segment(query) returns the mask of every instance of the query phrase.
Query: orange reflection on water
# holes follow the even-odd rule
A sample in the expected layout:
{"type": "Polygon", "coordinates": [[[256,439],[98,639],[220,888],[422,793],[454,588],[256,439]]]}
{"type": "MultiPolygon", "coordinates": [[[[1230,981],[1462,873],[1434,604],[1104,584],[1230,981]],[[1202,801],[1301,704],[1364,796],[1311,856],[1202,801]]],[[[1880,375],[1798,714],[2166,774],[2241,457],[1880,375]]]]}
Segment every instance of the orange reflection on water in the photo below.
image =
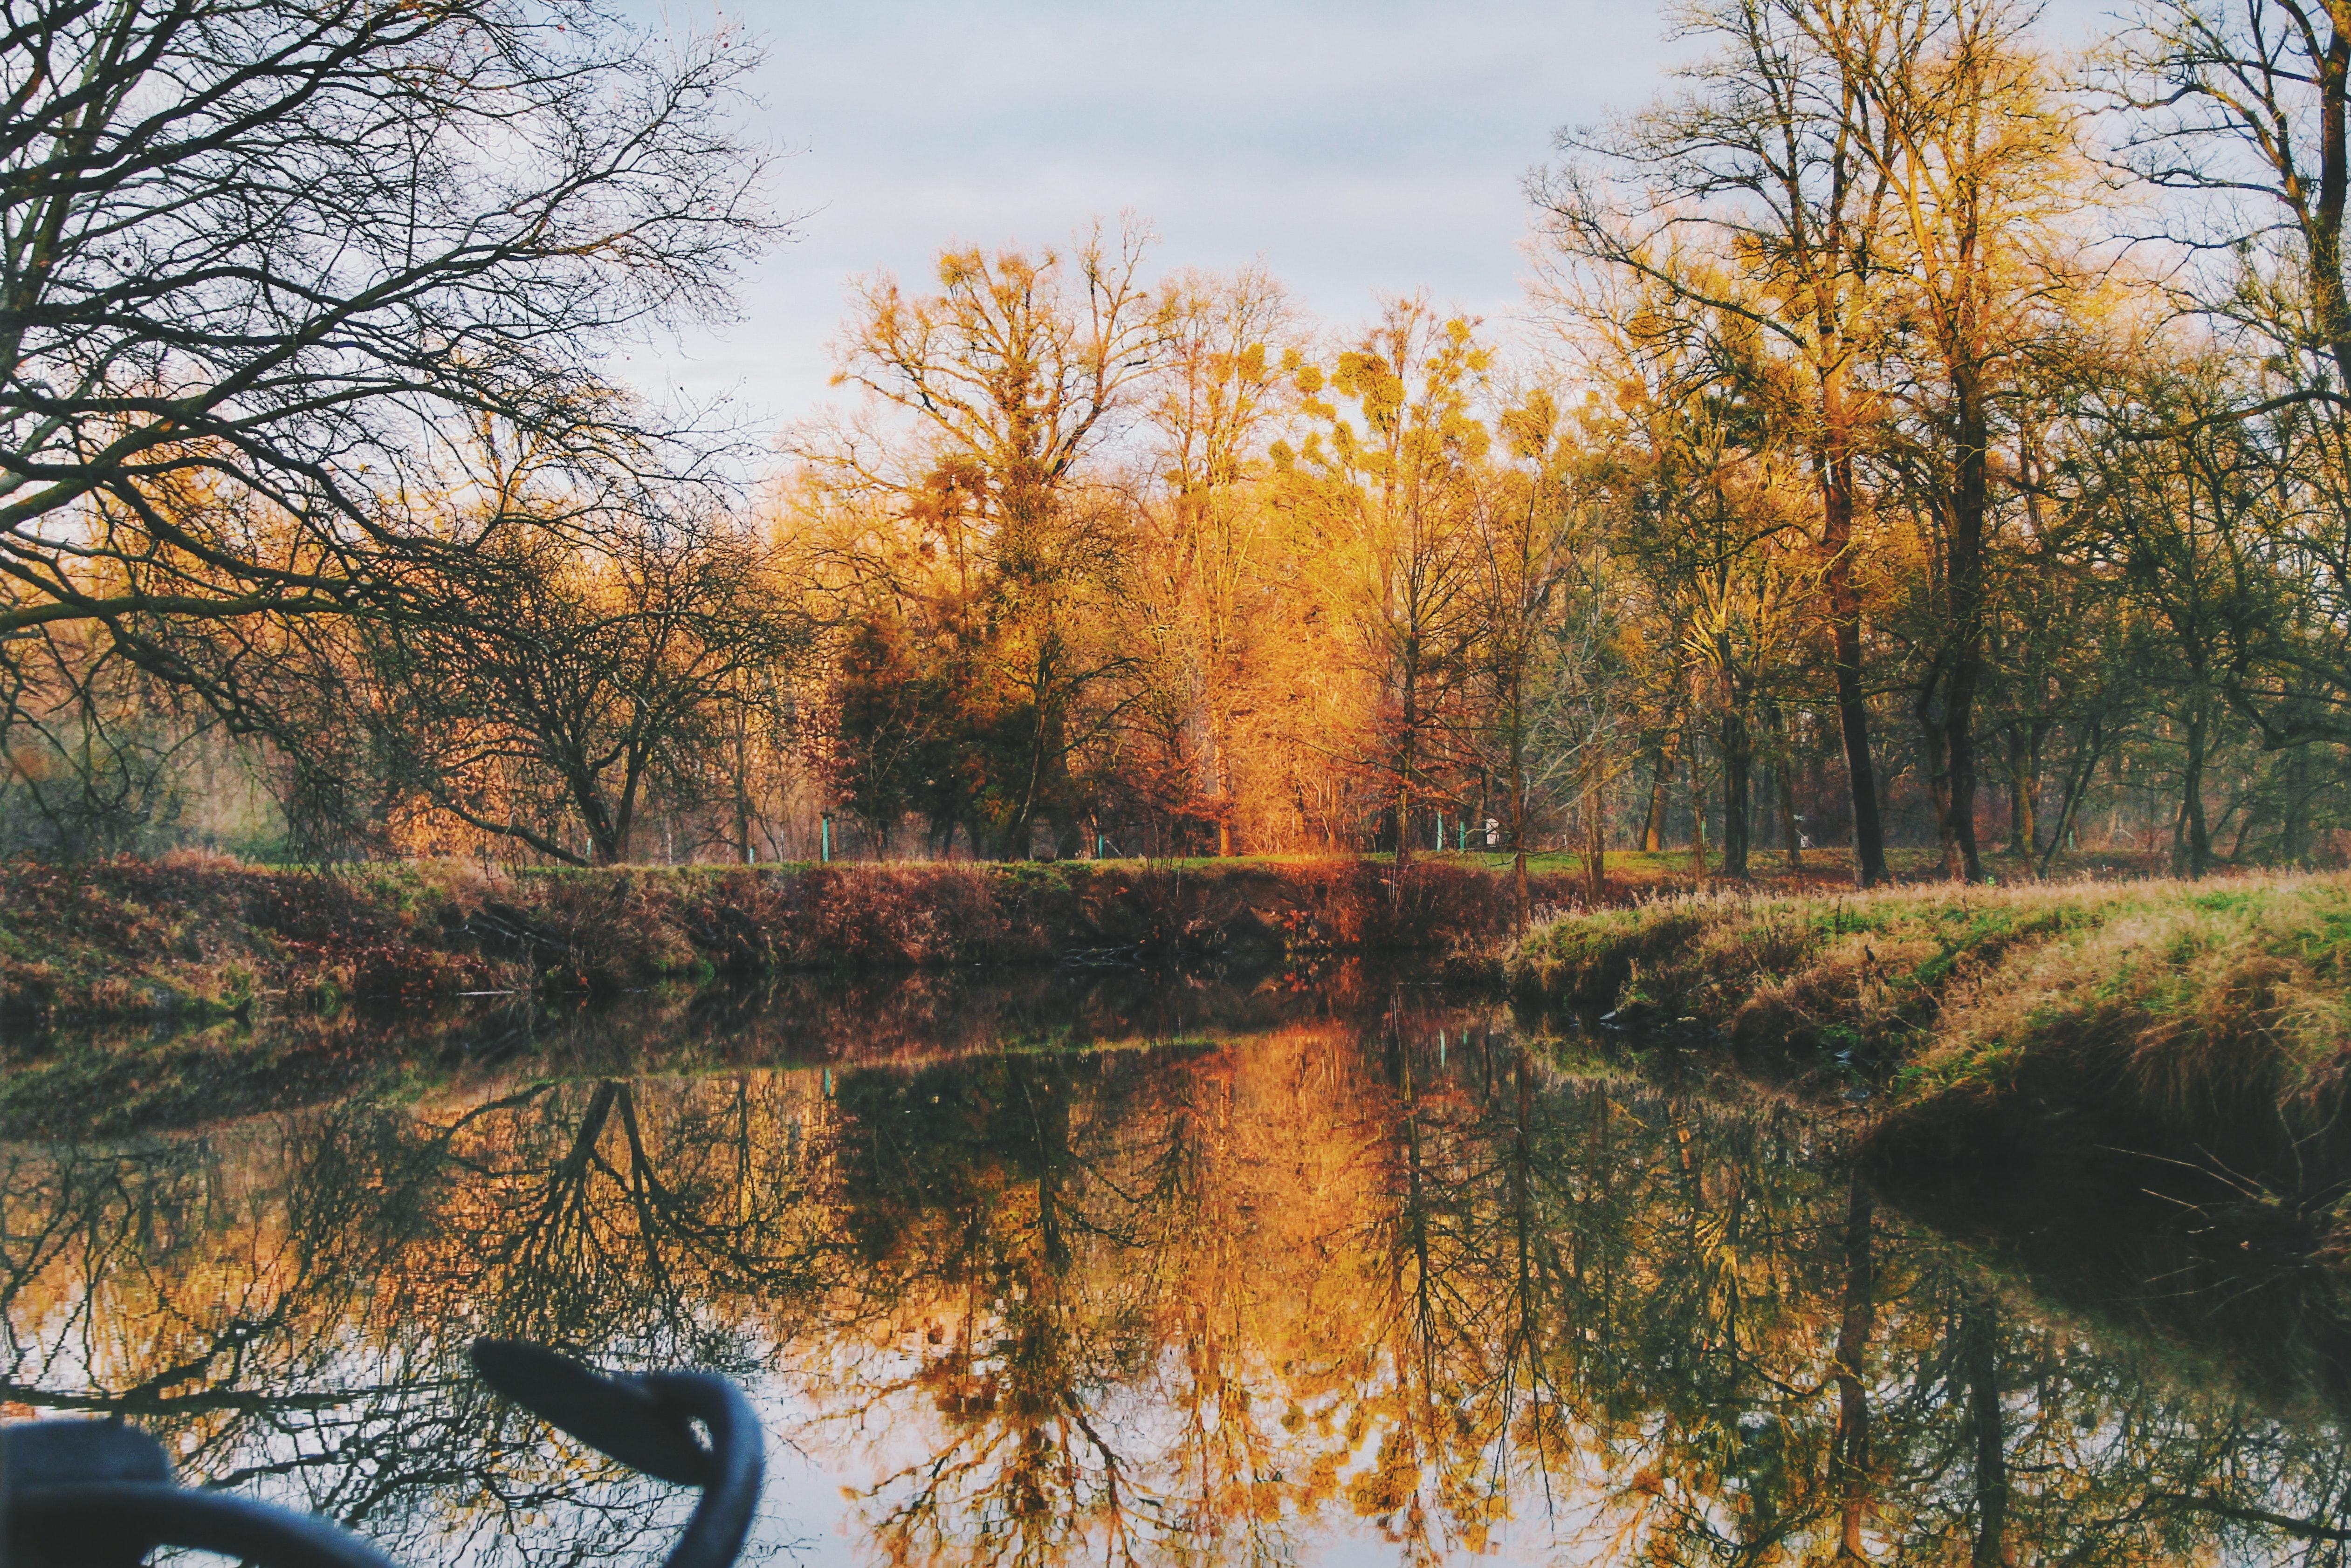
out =
{"type": "Polygon", "coordinates": [[[2283,1560],[2326,1546],[2346,1482],[2332,1410],[2281,1407],[2141,1339],[2094,1331],[1892,1213],[1836,1162],[1834,1132],[1816,1113],[1709,1074],[1664,1082],[1568,1043],[1524,1040],[1500,1013],[1395,1003],[1314,1010],[1211,1039],[978,1045],[875,1065],[724,1066],[692,1076],[510,1079],[415,1109],[362,1100],[119,1147],[6,1152],[7,1314],[14,1408],[117,1408],[163,1434],[191,1474],[253,1484],[339,1513],[415,1558],[507,1552],[507,1537],[589,1541],[600,1555],[657,1554],[678,1501],[541,1438],[464,1376],[461,1347],[476,1332],[535,1336],[617,1364],[697,1363],[746,1378],[788,1444],[837,1491],[772,1498],[767,1536],[863,1560],[914,1563],[1524,1560],[1799,1563],[1849,1551],[1901,1562],[2283,1560]]]}

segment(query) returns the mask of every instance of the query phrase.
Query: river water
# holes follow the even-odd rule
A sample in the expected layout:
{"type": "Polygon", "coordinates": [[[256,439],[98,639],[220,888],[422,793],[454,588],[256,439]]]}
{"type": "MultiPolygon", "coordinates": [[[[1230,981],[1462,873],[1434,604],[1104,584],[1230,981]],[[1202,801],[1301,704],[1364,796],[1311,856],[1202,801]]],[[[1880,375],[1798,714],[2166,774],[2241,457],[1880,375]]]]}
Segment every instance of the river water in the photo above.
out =
{"type": "Polygon", "coordinates": [[[761,997],[653,1000],[569,1021],[513,1010],[437,1033],[403,1069],[401,1092],[341,1095],[179,1131],[2,1147],[7,1415],[118,1410],[162,1437],[187,1480],[221,1483],[340,1517],[407,1563],[656,1562],[687,1501],[559,1443],[472,1381],[463,1348],[482,1333],[543,1339],[612,1366],[705,1366],[742,1379],[767,1424],[770,1465],[752,1560],[786,1563],[2331,1563],[2351,1539],[2351,1474],[2331,1287],[2292,1261],[2199,1251],[2199,1230],[2064,1199],[1986,1218],[1878,1191],[1842,1154],[1865,1107],[1765,1088],[1701,1049],[1635,1052],[1360,967],[1248,981],[1120,975],[792,985],[761,997]]]}

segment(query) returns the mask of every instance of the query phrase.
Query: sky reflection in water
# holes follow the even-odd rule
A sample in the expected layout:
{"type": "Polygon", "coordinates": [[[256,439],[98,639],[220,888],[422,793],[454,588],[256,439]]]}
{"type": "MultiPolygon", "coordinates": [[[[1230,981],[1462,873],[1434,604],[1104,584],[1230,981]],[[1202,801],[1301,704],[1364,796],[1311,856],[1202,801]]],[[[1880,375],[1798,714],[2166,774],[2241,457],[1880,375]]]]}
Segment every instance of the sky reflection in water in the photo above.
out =
{"type": "Polygon", "coordinates": [[[1010,991],[800,989],[731,1015],[658,1012],[535,1039],[531,1053],[408,1106],[359,1098],[130,1143],[3,1150],[9,1412],[120,1409],[165,1438],[185,1472],[338,1514],[411,1562],[656,1560],[686,1501],[556,1447],[465,1376],[461,1348],[477,1332],[537,1337],[620,1366],[695,1363],[742,1376],[770,1424],[771,1471],[758,1551],[773,1561],[954,1563],[1827,1562],[1844,1546],[1899,1562],[2341,1562],[2351,1513],[2338,1398],[2320,1378],[2278,1373],[2275,1344],[2181,1348],[2179,1260],[2131,1252],[2142,1280],[2024,1277],[1910,1220],[1839,1163],[1833,1121],[1702,1065],[1647,1077],[1578,1039],[1530,1039],[1509,1016],[1345,971],[1310,990],[1026,979],[1010,991]]]}

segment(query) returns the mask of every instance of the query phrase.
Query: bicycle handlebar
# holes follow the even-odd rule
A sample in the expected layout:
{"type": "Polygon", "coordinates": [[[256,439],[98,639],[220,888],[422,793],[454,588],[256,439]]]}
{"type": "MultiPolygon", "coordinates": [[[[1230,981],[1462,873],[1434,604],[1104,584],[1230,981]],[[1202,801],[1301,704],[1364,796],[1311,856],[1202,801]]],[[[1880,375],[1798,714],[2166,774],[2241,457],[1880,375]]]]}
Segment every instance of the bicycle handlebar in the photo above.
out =
{"type": "Polygon", "coordinates": [[[49,1563],[136,1563],[157,1547],[170,1545],[289,1568],[395,1568],[392,1562],[366,1541],[318,1516],[295,1513],[233,1494],[179,1487],[170,1482],[100,1481],[37,1489],[11,1498],[7,1519],[9,1562],[30,1568],[49,1563]]]}
{"type": "Polygon", "coordinates": [[[579,1440],[638,1470],[680,1485],[698,1486],[704,1493],[693,1517],[666,1560],[665,1568],[728,1568],[739,1552],[751,1522],[764,1470],[764,1441],[760,1424],[739,1388],[728,1379],[703,1373],[602,1374],[544,1347],[525,1342],[485,1338],[475,1341],[470,1352],[475,1368],[494,1388],[579,1440]],[[706,1449],[695,1436],[695,1420],[709,1433],[706,1449]]]}
{"type": "MultiPolygon", "coordinates": [[[[150,1551],[167,1545],[212,1552],[279,1568],[396,1568],[376,1547],[322,1517],[292,1512],[225,1492],[178,1488],[167,1457],[152,1438],[117,1420],[50,1419],[0,1426],[0,1560],[14,1568],[133,1568],[150,1551]]],[[[764,1437],[755,1412],[731,1380],[701,1372],[604,1375],[555,1352],[525,1342],[483,1339],[472,1345],[471,1359],[490,1386],[591,1448],[656,1479],[701,1489],[701,1500],[666,1559],[665,1568],[728,1568],[739,1554],[754,1516],[764,1469],[764,1437]]]]}

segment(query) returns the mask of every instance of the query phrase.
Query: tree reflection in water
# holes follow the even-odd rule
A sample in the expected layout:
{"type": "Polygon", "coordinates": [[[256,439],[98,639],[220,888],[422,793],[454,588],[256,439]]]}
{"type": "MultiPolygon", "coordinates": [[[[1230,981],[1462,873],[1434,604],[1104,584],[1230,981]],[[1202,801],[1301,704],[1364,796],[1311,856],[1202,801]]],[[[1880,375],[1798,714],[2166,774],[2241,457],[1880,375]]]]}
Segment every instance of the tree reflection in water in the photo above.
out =
{"type": "Polygon", "coordinates": [[[475,1333],[533,1336],[613,1364],[696,1363],[746,1378],[784,1439],[846,1490],[836,1520],[789,1517],[808,1497],[770,1503],[768,1550],[906,1563],[1275,1563],[1328,1554],[1421,1563],[1473,1557],[1666,1563],[2341,1562],[2351,1534],[2340,1412],[2134,1330],[2100,1329],[1906,1220],[1837,1160],[1835,1129],[1817,1113],[1697,1069],[1677,1081],[1520,1038],[1501,1014],[1397,1003],[1315,1011],[1237,1039],[1085,1051],[986,1049],[927,1062],[518,1083],[451,1107],[350,1103],[111,1147],[18,1147],[2,1154],[8,1409],[120,1411],[163,1435],[188,1472],[330,1511],[410,1557],[601,1561],[659,1552],[684,1502],[549,1442],[477,1390],[459,1358],[475,1333]]]}

